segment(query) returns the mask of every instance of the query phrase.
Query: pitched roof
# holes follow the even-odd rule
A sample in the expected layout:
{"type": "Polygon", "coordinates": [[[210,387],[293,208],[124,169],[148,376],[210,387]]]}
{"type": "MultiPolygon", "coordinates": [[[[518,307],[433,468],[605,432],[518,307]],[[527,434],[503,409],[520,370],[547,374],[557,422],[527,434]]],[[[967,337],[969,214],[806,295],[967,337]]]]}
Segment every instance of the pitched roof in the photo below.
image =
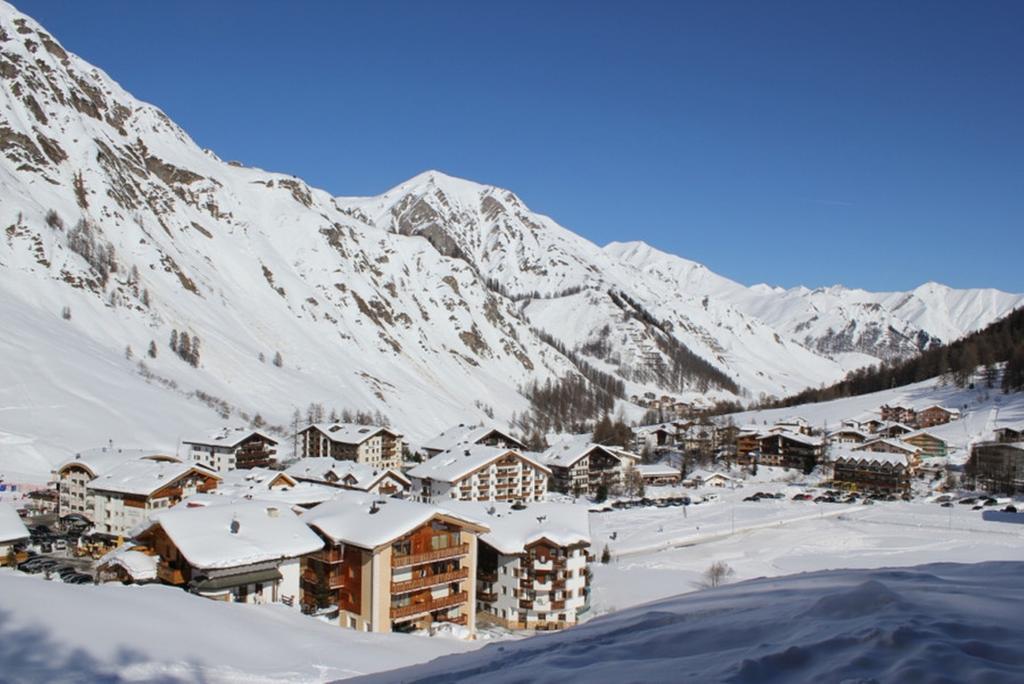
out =
{"type": "Polygon", "coordinates": [[[646,477],[680,477],[680,470],[671,466],[663,464],[641,464],[634,466],[641,476],[646,477]]]}
{"type": "Polygon", "coordinates": [[[127,543],[106,554],[93,564],[97,568],[109,565],[117,565],[124,569],[134,581],[140,581],[157,580],[158,557],[145,554],[134,549],[134,544],[127,543]]]}
{"type": "Polygon", "coordinates": [[[887,438],[876,438],[855,447],[854,451],[865,451],[874,452],[873,446],[884,444],[900,450],[905,453],[918,453],[920,448],[897,439],[887,438]]]}
{"type": "Polygon", "coordinates": [[[161,488],[193,471],[220,480],[221,476],[198,464],[190,463],[155,461],[143,459],[121,463],[88,483],[87,488],[96,490],[126,494],[149,495],[161,488]]]}
{"type": "Polygon", "coordinates": [[[759,440],[771,437],[780,437],[803,444],[811,446],[820,446],[824,443],[821,437],[813,436],[782,429],[767,434],[763,434],[758,438],[759,440]]]}
{"type": "Polygon", "coordinates": [[[909,454],[899,453],[867,451],[855,448],[853,449],[841,449],[832,455],[832,459],[833,463],[855,463],[866,464],[875,463],[909,467],[911,463],[909,454]]]}
{"type": "Polygon", "coordinates": [[[297,479],[330,484],[339,483],[358,489],[368,490],[374,486],[382,479],[389,476],[393,477],[409,486],[412,482],[399,470],[388,468],[382,468],[347,460],[338,460],[331,458],[312,457],[296,460],[284,472],[297,479]]]}
{"type": "Polygon", "coordinates": [[[279,442],[264,433],[244,427],[223,427],[201,435],[197,435],[181,440],[184,444],[233,448],[245,440],[254,435],[260,436],[274,444],[279,442]]]}
{"type": "Polygon", "coordinates": [[[335,488],[310,482],[300,482],[287,472],[261,468],[229,471],[222,474],[223,480],[213,494],[235,500],[252,499],[277,502],[291,506],[306,506],[323,502],[333,497],[338,492],[335,488]],[[279,484],[272,489],[271,486],[276,480],[279,484]]]}
{"type": "Polygon", "coordinates": [[[386,427],[365,425],[350,423],[317,423],[307,427],[303,431],[313,428],[317,429],[334,442],[345,444],[358,445],[380,433],[385,432],[399,438],[400,434],[386,427]]]}
{"type": "Polygon", "coordinates": [[[319,530],[331,540],[370,549],[386,544],[417,528],[438,516],[448,516],[480,529],[487,529],[473,520],[430,504],[386,497],[355,490],[339,490],[336,497],[303,513],[301,518],[306,524],[319,530]]]}
{"type": "Polygon", "coordinates": [[[550,475],[551,470],[534,456],[515,449],[477,445],[473,445],[462,445],[442,452],[422,463],[417,465],[408,471],[409,477],[447,482],[453,482],[509,454],[517,456],[550,475]]]}
{"type": "Polygon", "coordinates": [[[593,450],[598,449],[615,458],[622,459],[623,457],[617,447],[606,446],[593,443],[591,433],[568,437],[556,443],[541,454],[540,460],[549,466],[570,467],[593,450]]]}
{"type": "Polygon", "coordinates": [[[482,522],[490,530],[481,534],[480,539],[500,552],[507,555],[524,553],[526,546],[545,539],[559,546],[579,544],[590,544],[588,509],[584,506],[553,503],[532,503],[518,509],[505,502],[452,501],[445,503],[445,507],[455,513],[482,522]]]}
{"type": "Polygon", "coordinates": [[[155,515],[149,529],[156,525],[161,527],[189,563],[196,568],[205,569],[234,567],[268,561],[295,557],[321,549],[323,541],[286,507],[260,501],[253,501],[208,506],[175,508],[155,515]]]}
{"type": "Polygon", "coordinates": [[[443,451],[464,444],[475,444],[492,433],[497,432],[507,441],[525,449],[525,445],[519,440],[513,437],[509,431],[498,427],[494,424],[474,425],[460,424],[447,429],[424,444],[422,449],[430,451],[443,451]]]}
{"type": "Polygon", "coordinates": [[[80,451],[73,457],[61,463],[55,470],[59,471],[71,465],[78,465],[84,467],[97,477],[126,462],[142,460],[154,461],[181,462],[179,457],[163,454],[159,450],[149,449],[102,447],[80,451]]]}
{"type": "Polygon", "coordinates": [[[30,534],[26,526],[14,508],[8,504],[0,502],[0,542],[9,542],[28,538],[30,534]]]}
{"type": "Polygon", "coordinates": [[[720,472],[698,469],[687,475],[686,480],[691,480],[695,481],[697,480],[706,481],[709,479],[717,477],[732,481],[731,480],[735,479],[728,475],[720,472]]]}

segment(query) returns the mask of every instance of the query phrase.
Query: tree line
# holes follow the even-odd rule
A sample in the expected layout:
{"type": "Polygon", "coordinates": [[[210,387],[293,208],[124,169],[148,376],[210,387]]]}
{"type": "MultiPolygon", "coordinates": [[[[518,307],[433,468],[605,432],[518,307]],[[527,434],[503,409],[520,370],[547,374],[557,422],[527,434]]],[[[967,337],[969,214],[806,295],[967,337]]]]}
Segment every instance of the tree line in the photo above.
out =
{"type": "Polygon", "coordinates": [[[786,398],[769,402],[759,408],[773,408],[825,401],[879,391],[939,377],[946,377],[960,387],[971,385],[978,366],[983,368],[982,379],[989,388],[998,386],[1006,393],[1024,389],[1024,308],[1020,308],[983,329],[954,342],[929,349],[910,359],[890,363],[886,362],[852,371],[841,381],[826,387],[808,389],[786,398]],[[1002,380],[998,372],[1002,365],[1002,380]]]}

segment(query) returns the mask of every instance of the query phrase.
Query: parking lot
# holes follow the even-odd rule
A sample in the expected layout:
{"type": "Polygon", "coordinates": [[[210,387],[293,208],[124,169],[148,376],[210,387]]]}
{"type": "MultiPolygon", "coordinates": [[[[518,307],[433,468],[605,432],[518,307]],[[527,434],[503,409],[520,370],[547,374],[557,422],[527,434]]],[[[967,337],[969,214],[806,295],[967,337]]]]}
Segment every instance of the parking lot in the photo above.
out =
{"type": "Polygon", "coordinates": [[[87,527],[86,521],[70,518],[58,520],[55,515],[30,517],[25,520],[31,535],[29,542],[23,545],[22,551],[29,556],[17,565],[17,569],[23,572],[42,575],[48,579],[78,584],[93,583],[95,575],[92,565],[93,559],[87,555],[75,555],[75,551],[79,546],[82,534],[87,527]]]}

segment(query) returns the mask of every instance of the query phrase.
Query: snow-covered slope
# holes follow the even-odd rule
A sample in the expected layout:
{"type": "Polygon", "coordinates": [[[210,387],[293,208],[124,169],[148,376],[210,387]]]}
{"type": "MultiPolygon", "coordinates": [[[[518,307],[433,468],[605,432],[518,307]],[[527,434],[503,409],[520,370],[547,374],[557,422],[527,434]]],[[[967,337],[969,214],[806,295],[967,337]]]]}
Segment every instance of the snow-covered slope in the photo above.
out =
{"type": "Polygon", "coordinates": [[[0,568],[0,619],[0,678],[5,682],[252,682],[269,683],[331,681],[428,660],[443,654],[469,650],[474,646],[458,640],[389,634],[367,634],[345,629],[303,615],[281,605],[254,606],[211,601],[169,586],[75,586],[0,568]]]}
{"type": "MultiPolygon", "coordinates": [[[[539,328],[593,365],[626,379],[628,393],[667,392],[683,397],[784,394],[839,378],[849,366],[875,357],[822,353],[863,349],[855,345],[823,345],[800,328],[809,299],[731,283],[703,267],[638,245],[597,246],[531,210],[512,192],[429,171],[375,198],[337,198],[289,176],[226,162],[198,146],[157,108],[135,99],[108,76],[67,51],[37,23],[0,0],[0,303],[9,334],[0,338],[0,469],[37,470],[68,451],[106,442],[173,448],[178,435],[220,423],[259,417],[280,426],[313,401],[337,409],[380,411],[415,442],[450,424],[494,414],[501,421],[529,407],[520,388],[573,372],[574,363],[536,333],[539,328]],[[198,356],[170,349],[171,335],[183,333],[200,340],[198,356]],[[690,352],[724,375],[717,379],[683,361],[690,352]]],[[[879,295],[879,306],[902,312],[900,335],[946,339],[983,325],[1023,300],[1003,293],[947,291],[936,286],[901,305],[897,295],[879,295]]],[[[867,314],[852,305],[828,320],[837,330],[867,314]]]]}
{"type": "Polygon", "coordinates": [[[667,682],[671,681],[746,682],[883,681],[1019,681],[1024,675],[1024,659],[1018,647],[1024,635],[1018,615],[1024,598],[1024,567],[1018,562],[992,562],[973,565],[937,564],[897,570],[829,571],[747,582],[649,604],[595,620],[574,629],[515,642],[489,646],[472,653],[445,657],[427,664],[366,677],[367,682],[605,682],[667,682]]]}

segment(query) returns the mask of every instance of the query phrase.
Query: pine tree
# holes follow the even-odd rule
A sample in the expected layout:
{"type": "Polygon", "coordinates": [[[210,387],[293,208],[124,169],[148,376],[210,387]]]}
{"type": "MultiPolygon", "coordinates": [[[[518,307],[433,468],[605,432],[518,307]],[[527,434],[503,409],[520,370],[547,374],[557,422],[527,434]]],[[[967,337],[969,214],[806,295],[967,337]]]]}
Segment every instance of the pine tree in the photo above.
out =
{"type": "Polygon", "coordinates": [[[180,334],[178,338],[178,354],[180,358],[187,361],[191,354],[191,340],[189,334],[183,331],[180,334]]]}
{"type": "Polygon", "coordinates": [[[155,342],[151,340],[148,350],[148,356],[151,358],[157,358],[157,346],[155,342]]]}
{"type": "Polygon", "coordinates": [[[600,560],[602,564],[608,564],[611,560],[611,555],[610,550],[607,544],[605,544],[602,552],[600,560]]]}
{"type": "Polygon", "coordinates": [[[178,351],[178,332],[176,329],[172,329],[170,340],[170,349],[177,353],[178,351]]]}
{"type": "Polygon", "coordinates": [[[188,362],[194,367],[198,367],[200,359],[200,338],[194,335],[192,338],[191,352],[187,359],[188,362]]]}
{"type": "Polygon", "coordinates": [[[279,368],[283,366],[283,357],[279,351],[275,353],[273,360],[273,365],[279,368]]]}
{"type": "Polygon", "coordinates": [[[134,354],[132,349],[130,345],[127,345],[125,351],[125,358],[129,360],[133,358],[134,354]]]}

